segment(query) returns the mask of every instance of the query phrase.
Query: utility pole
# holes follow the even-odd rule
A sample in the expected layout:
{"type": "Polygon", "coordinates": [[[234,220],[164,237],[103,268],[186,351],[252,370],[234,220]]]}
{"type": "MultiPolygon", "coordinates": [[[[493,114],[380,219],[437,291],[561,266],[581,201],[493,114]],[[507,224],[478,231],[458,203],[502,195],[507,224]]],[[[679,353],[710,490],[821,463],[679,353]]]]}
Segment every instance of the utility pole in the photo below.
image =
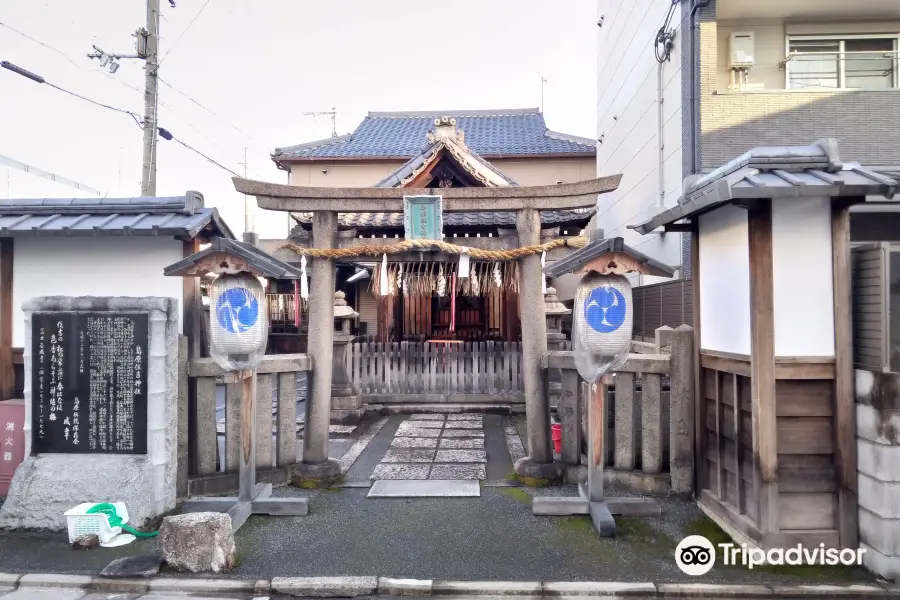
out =
{"type": "MultiPolygon", "coordinates": [[[[158,48],[160,11],[159,0],[147,0],[146,10],[147,28],[139,28],[134,35],[136,39],[136,55],[109,54],[94,44],[95,52],[88,54],[89,58],[100,60],[101,66],[109,69],[110,73],[115,73],[119,67],[117,60],[124,58],[144,59],[145,63],[145,107],[143,123],[143,146],[141,196],[156,196],[156,173],[158,129],[158,77],[159,59],[158,48]]],[[[174,0],[168,0],[173,9],[175,4],[174,0]]]]}
{"type": "MultiPolygon", "coordinates": [[[[143,196],[156,196],[156,156],[158,116],[158,36],[160,12],[159,7],[159,0],[147,0],[147,22],[145,40],[145,107],[143,141],[143,160],[141,192],[143,196]]],[[[138,31],[138,44],[140,47],[140,37],[142,32],[138,31]]]]}

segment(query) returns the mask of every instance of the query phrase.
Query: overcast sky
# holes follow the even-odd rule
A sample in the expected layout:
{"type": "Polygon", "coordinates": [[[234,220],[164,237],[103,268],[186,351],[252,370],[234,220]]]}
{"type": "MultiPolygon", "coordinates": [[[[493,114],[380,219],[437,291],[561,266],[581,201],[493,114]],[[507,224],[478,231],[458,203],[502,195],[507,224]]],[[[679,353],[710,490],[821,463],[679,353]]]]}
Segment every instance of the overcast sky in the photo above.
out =
{"type": "MultiPolygon", "coordinates": [[[[596,4],[588,0],[455,0],[451,2],[400,0],[177,0],[177,8],[162,0],[160,126],[240,175],[246,145],[250,177],[284,183],[287,174],[277,170],[268,155],[275,148],[330,136],[330,119],[301,116],[303,112],[337,109],[337,133],[351,133],[368,111],[536,107],[541,103],[540,72],[547,80],[543,109],[550,129],[593,138],[596,127],[596,4]]],[[[146,22],[145,4],[139,0],[0,0],[0,58],[39,74],[49,82],[104,103],[143,115],[143,62],[125,59],[114,76],[86,57],[95,44],[106,51],[126,54],[135,51],[132,33],[146,22]]],[[[100,108],[0,69],[0,153],[96,188],[111,196],[140,194],[142,132],[130,117],[100,108]]],[[[159,141],[157,195],[178,195],[191,188],[204,193],[208,205],[216,205],[237,235],[243,230],[243,197],[233,190],[230,174],[173,142],[159,141]]],[[[0,167],[0,198],[31,196],[77,196],[78,191],[0,167]]]]}

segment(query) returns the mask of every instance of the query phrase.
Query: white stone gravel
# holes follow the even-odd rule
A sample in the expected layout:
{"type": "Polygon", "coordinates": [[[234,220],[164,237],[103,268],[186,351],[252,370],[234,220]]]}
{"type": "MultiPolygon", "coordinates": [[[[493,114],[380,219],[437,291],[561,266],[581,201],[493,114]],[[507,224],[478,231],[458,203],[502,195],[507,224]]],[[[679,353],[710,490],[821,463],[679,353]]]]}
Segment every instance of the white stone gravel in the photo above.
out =
{"type": "Polygon", "coordinates": [[[474,421],[483,422],[483,415],[459,414],[454,414],[446,416],[448,421],[474,421]]]}
{"type": "Polygon", "coordinates": [[[441,433],[440,429],[417,428],[409,427],[405,428],[401,425],[396,434],[397,437],[419,437],[438,438],[441,433]]]}
{"type": "Polygon", "coordinates": [[[448,422],[446,426],[449,429],[462,429],[483,430],[483,421],[466,421],[458,421],[448,422]]]}

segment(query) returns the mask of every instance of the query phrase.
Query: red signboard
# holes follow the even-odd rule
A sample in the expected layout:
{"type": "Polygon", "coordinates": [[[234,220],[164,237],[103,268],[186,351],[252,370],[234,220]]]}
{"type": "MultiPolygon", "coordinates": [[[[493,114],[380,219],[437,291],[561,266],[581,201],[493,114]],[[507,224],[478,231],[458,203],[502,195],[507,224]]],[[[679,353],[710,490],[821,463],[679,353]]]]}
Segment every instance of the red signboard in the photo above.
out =
{"type": "Polygon", "coordinates": [[[11,481],[18,465],[23,462],[25,450],[24,445],[24,434],[25,406],[23,400],[0,401],[0,496],[7,495],[11,481]]]}

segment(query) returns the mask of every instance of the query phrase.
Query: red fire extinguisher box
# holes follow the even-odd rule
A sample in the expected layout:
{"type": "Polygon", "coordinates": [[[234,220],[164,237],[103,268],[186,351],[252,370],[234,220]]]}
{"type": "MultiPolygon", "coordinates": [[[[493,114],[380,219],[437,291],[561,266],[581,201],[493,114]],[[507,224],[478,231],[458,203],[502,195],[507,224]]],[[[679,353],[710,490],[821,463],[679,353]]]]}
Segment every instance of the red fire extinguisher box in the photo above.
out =
{"type": "Polygon", "coordinates": [[[25,406],[23,400],[9,400],[0,402],[0,496],[6,496],[12,479],[18,465],[24,461],[24,432],[25,406]]]}

